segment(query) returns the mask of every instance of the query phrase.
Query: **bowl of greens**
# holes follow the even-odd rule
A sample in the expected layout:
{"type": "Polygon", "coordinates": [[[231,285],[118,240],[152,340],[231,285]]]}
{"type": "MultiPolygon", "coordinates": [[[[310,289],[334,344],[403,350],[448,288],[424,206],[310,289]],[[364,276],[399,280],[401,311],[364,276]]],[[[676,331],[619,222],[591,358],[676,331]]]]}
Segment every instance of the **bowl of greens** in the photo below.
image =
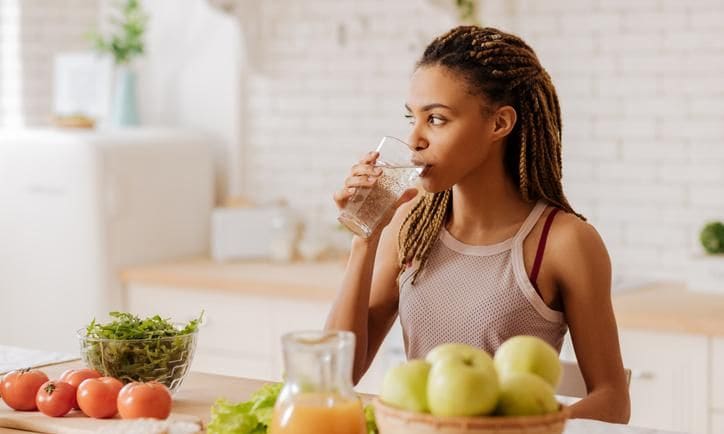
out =
{"type": "Polygon", "coordinates": [[[110,312],[110,322],[101,324],[94,319],[87,327],[78,331],[82,358],[89,367],[98,371],[103,375],[116,378],[125,383],[136,381],[157,381],[167,386],[172,393],[180,387],[190,368],[196,346],[199,325],[203,315],[184,324],[173,323],[157,315],[143,319],[129,313],[121,312],[110,312]]]}

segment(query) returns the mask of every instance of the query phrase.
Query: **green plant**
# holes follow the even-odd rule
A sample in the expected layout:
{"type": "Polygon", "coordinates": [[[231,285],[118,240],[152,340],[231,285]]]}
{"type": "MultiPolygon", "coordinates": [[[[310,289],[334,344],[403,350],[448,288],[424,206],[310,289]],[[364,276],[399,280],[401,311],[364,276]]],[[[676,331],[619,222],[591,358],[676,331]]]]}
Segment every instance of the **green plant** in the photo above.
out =
{"type": "Polygon", "coordinates": [[[469,24],[480,25],[480,23],[477,17],[478,4],[478,0],[455,0],[455,5],[457,9],[458,13],[458,17],[461,22],[469,24]]]}
{"type": "Polygon", "coordinates": [[[112,55],[116,64],[119,65],[127,64],[136,57],[144,54],[144,44],[143,37],[148,20],[148,16],[144,12],[138,0],[126,0],[125,2],[119,1],[115,4],[116,8],[116,13],[109,20],[114,28],[112,34],[106,37],[97,32],[92,32],[89,37],[95,49],[102,53],[107,53],[112,55]]]}
{"type": "Polygon", "coordinates": [[[707,253],[712,254],[717,254],[724,253],[724,223],[718,221],[707,223],[702,229],[700,233],[700,240],[701,244],[707,253]]]}

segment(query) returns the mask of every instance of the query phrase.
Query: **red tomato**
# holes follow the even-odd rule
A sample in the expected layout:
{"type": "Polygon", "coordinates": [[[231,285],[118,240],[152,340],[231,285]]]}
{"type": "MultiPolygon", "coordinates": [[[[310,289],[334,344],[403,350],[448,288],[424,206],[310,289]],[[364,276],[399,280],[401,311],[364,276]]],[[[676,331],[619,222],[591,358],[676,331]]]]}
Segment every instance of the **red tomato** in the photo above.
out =
{"type": "Polygon", "coordinates": [[[8,406],[16,410],[27,411],[32,411],[37,409],[35,397],[42,384],[48,381],[47,375],[38,370],[23,369],[10,372],[4,376],[2,383],[2,398],[8,406]]]}
{"type": "Polygon", "coordinates": [[[117,412],[117,406],[116,402],[119,392],[124,385],[118,380],[111,377],[101,377],[83,380],[78,387],[76,396],[78,405],[83,413],[90,417],[99,418],[112,418],[117,412]]]}
{"type": "MultiPolygon", "coordinates": [[[[92,369],[86,368],[81,369],[69,369],[63,372],[58,380],[72,385],[76,390],[81,382],[86,379],[91,378],[100,378],[101,374],[97,371],[92,369]]],[[[74,394],[74,398],[73,409],[79,409],[74,394]]]]}
{"type": "Polygon", "coordinates": [[[117,404],[119,413],[122,419],[150,418],[165,419],[170,415],[172,404],[172,397],[167,387],[160,383],[154,381],[145,383],[135,382],[125,385],[118,395],[117,404]]]}
{"type": "Polygon", "coordinates": [[[37,407],[42,413],[52,417],[58,417],[63,416],[72,410],[76,400],[76,388],[69,384],[64,382],[60,382],[48,381],[41,386],[36,395],[36,401],[37,407]]]}

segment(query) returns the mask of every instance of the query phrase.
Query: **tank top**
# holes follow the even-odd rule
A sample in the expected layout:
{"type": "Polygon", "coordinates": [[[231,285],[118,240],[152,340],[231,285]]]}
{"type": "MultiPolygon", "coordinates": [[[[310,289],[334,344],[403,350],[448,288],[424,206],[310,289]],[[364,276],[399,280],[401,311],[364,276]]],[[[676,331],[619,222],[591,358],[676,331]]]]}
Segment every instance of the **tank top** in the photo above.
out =
{"type": "MultiPolygon", "coordinates": [[[[542,300],[526,272],[523,257],[523,242],[545,210],[546,203],[539,201],[513,237],[492,245],[468,245],[457,240],[443,227],[430,253],[426,265],[412,285],[413,267],[409,267],[399,276],[399,313],[407,359],[424,358],[428,351],[442,343],[455,342],[464,343],[483,349],[492,355],[505,340],[515,335],[533,335],[541,338],[560,351],[567,327],[563,313],[552,309],[542,300]]],[[[531,275],[536,277],[554,210],[546,221],[531,275]]]]}

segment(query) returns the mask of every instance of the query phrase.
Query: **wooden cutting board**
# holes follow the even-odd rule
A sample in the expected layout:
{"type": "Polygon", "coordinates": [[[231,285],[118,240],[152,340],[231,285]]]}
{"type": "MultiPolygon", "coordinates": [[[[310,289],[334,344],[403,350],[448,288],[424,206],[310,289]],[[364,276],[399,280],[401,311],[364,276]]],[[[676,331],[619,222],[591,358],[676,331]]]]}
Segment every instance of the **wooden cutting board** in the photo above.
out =
{"type": "Polygon", "coordinates": [[[120,418],[110,419],[96,419],[87,417],[79,411],[74,411],[63,417],[55,418],[47,416],[39,412],[25,412],[13,411],[0,403],[0,427],[50,434],[74,434],[109,433],[134,433],[139,432],[152,433],[165,425],[172,425],[180,429],[189,427],[181,431],[185,433],[195,433],[201,431],[202,426],[200,418],[192,415],[177,413],[172,413],[165,423],[161,421],[152,421],[148,420],[140,421],[121,420],[120,418]]]}

